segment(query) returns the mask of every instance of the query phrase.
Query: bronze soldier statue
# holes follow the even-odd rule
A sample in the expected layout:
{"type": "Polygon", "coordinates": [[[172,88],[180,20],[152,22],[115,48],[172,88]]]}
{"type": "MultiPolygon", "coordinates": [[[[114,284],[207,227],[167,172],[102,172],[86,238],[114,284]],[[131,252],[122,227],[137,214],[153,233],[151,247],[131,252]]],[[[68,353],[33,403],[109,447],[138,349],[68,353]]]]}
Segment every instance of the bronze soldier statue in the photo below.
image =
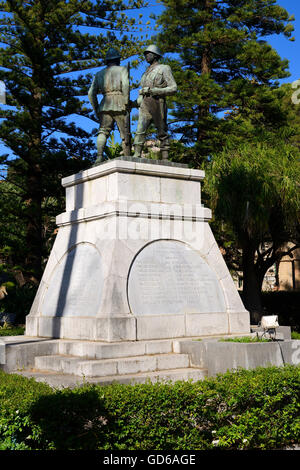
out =
{"type": "Polygon", "coordinates": [[[137,101],[139,108],[139,116],[136,134],[134,141],[135,157],[140,157],[148,128],[152,121],[157,129],[157,134],[160,141],[161,156],[163,160],[168,160],[169,140],[167,130],[167,115],[166,96],[175,94],[177,90],[177,86],[172,74],[171,68],[167,65],[159,63],[159,60],[162,55],[156,45],[150,45],[144,52],[146,61],[150,64],[141,78],[141,87],[137,101]]]}
{"type": "Polygon", "coordinates": [[[120,54],[116,49],[110,48],[107,53],[105,60],[107,67],[96,74],[88,93],[89,100],[100,123],[100,128],[98,132],[97,143],[97,158],[94,165],[99,164],[103,159],[103,153],[107,139],[111,132],[116,121],[122,141],[122,147],[124,155],[130,155],[130,136],[127,130],[128,123],[129,103],[129,79],[127,67],[120,66],[120,54]],[[103,94],[103,100],[98,104],[97,94],[103,94]]]}

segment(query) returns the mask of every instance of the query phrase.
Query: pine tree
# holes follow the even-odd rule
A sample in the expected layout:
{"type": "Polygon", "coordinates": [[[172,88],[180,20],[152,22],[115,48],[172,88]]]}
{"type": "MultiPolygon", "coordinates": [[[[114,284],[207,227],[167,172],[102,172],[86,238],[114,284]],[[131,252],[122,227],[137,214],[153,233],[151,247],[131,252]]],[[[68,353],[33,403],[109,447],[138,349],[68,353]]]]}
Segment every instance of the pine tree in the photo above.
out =
{"type": "Polygon", "coordinates": [[[54,225],[45,223],[45,215],[51,206],[48,202],[52,196],[63,202],[60,184],[60,177],[89,167],[95,157],[95,145],[89,132],[74,122],[75,116],[95,120],[90,107],[85,107],[84,100],[92,79],[88,69],[104,65],[105,51],[113,45],[119,48],[123,58],[127,58],[139,51],[140,40],[129,38],[128,33],[133,26],[135,19],[128,19],[123,10],[127,8],[138,8],[143,0],[130,1],[126,6],[122,1],[82,0],[61,1],[57,0],[0,0],[0,68],[0,78],[6,85],[6,106],[0,108],[0,139],[10,151],[1,157],[1,164],[13,170],[9,174],[10,183],[19,183],[23,215],[26,227],[25,232],[26,256],[24,261],[25,269],[38,280],[42,275],[43,261],[48,258],[47,240],[54,225]]]}
{"type": "MultiPolygon", "coordinates": [[[[268,94],[270,87],[276,86],[276,80],[289,76],[287,60],[283,60],[269,44],[264,37],[281,34],[292,40],[293,27],[288,12],[277,4],[275,0],[231,0],[227,1],[205,0],[162,0],[165,9],[157,21],[162,31],[156,38],[163,51],[176,54],[171,62],[179,90],[173,101],[173,132],[180,136],[181,143],[195,146],[194,164],[201,163],[197,154],[204,157],[223,148],[227,134],[236,130],[231,120],[223,119],[220,113],[229,112],[237,108],[242,112],[252,99],[252,108],[258,105],[255,100],[257,94],[268,94]]],[[[266,99],[265,112],[268,113],[268,100],[266,99]]],[[[268,115],[272,117],[271,110],[268,115]]]]}

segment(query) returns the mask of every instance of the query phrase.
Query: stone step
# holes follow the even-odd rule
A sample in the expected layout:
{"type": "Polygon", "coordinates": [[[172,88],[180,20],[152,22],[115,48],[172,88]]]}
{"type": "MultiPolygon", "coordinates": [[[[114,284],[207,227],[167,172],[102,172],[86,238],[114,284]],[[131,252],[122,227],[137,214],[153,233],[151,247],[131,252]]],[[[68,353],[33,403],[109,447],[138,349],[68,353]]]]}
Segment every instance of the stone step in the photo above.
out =
{"type": "Polygon", "coordinates": [[[159,370],[176,369],[189,368],[189,358],[188,354],[168,353],[170,354],[162,354],[143,356],[128,357],[111,359],[90,359],[84,360],[82,357],[57,355],[39,356],[35,358],[35,368],[39,370],[53,371],[88,377],[101,377],[119,375],[134,374],[159,370]]]}
{"type": "Polygon", "coordinates": [[[52,339],[48,340],[44,338],[23,337],[4,337],[2,349],[0,344],[0,365],[4,370],[9,371],[23,368],[30,369],[34,367],[34,357],[57,354],[69,355],[92,359],[108,359],[113,358],[137,356],[175,352],[177,341],[171,340],[157,340],[137,341],[115,342],[110,343],[97,341],[92,341],[52,339]]]}
{"type": "Polygon", "coordinates": [[[59,343],[59,354],[78,356],[93,359],[109,359],[122,357],[139,356],[153,354],[173,353],[173,341],[171,340],[135,341],[129,342],[107,343],[91,341],[83,341],[61,340],[59,343]]]}
{"type": "Polygon", "coordinates": [[[43,382],[54,388],[72,388],[86,384],[92,383],[90,384],[108,385],[114,383],[127,384],[144,383],[149,381],[153,383],[158,382],[164,382],[189,381],[196,382],[204,379],[208,374],[207,369],[195,368],[185,368],[181,369],[175,369],[147,372],[136,374],[129,374],[116,376],[96,377],[82,377],[74,375],[62,374],[55,372],[45,372],[28,370],[16,371],[15,373],[29,378],[33,378],[39,382],[43,382]]]}

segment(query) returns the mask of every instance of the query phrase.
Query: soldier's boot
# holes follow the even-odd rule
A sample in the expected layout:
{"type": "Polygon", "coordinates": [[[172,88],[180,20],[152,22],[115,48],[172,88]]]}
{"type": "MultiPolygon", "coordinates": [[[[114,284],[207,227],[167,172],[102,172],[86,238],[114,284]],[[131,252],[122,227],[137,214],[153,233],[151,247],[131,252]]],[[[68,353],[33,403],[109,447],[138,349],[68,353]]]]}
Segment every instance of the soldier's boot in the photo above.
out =
{"type": "Polygon", "coordinates": [[[99,165],[103,160],[103,154],[106,143],[107,137],[103,134],[99,134],[97,138],[97,158],[93,165],[93,167],[99,165]]]}
{"type": "Polygon", "coordinates": [[[98,154],[97,158],[94,163],[93,166],[93,167],[98,166],[101,162],[102,164],[103,159],[103,155],[100,155],[98,154]]]}
{"type": "Polygon", "coordinates": [[[129,143],[125,142],[123,144],[122,142],[122,147],[124,156],[130,156],[131,154],[131,147],[129,143]]]}
{"type": "Polygon", "coordinates": [[[168,150],[162,150],[161,153],[162,160],[167,161],[168,159],[168,150]]]}
{"type": "Polygon", "coordinates": [[[143,145],[141,145],[137,144],[139,145],[134,145],[134,151],[135,149],[134,156],[134,157],[141,158],[142,151],[143,147],[143,145]]]}

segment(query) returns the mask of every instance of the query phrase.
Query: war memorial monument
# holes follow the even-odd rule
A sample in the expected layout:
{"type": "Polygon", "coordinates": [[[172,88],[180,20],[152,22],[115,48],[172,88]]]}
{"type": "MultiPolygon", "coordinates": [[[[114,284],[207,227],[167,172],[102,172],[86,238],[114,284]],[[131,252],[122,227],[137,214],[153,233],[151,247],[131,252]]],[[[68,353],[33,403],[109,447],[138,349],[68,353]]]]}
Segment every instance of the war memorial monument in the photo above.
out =
{"type": "MultiPolygon", "coordinates": [[[[208,339],[234,335],[251,335],[249,313],[245,309],[210,227],[211,213],[201,202],[201,184],[205,176],[204,171],[168,161],[169,143],[167,125],[166,97],[176,93],[177,87],[170,67],[160,63],[161,52],[152,44],[145,52],[145,58],[149,65],[142,77],[137,103],[139,111],[137,130],[133,141],[134,155],[130,157],[130,103],[128,70],[121,66],[119,52],[113,49],[107,52],[105,68],[96,74],[89,92],[90,101],[100,123],[97,141],[98,158],[92,168],[64,178],[62,184],[66,192],[66,211],[57,216],[58,232],[34,302],[26,321],[26,332],[22,345],[6,344],[6,370],[19,367],[35,369],[30,375],[41,377],[46,370],[49,380],[69,374],[69,383],[82,376],[96,382],[115,380],[123,381],[167,378],[172,379],[200,379],[207,373],[206,364],[192,362],[194,356],[183,350],[186,342],[197,338],[208,339]],[[114,122],[118,123],[124,156],[104,161],[103,152],[114,122]],[[145,159],[142,155],[147,129],[152,122],[155,126],[160,144],[160,160],[145,159]],[[101,93],[102,102],[97,101],[101,93]]],[[[208,351],[206,344],[217,344],[203,341],[201,347],[208,351]]],[[[266,354],[266,360],[272,360],[272,352],[266,354]]]]}

